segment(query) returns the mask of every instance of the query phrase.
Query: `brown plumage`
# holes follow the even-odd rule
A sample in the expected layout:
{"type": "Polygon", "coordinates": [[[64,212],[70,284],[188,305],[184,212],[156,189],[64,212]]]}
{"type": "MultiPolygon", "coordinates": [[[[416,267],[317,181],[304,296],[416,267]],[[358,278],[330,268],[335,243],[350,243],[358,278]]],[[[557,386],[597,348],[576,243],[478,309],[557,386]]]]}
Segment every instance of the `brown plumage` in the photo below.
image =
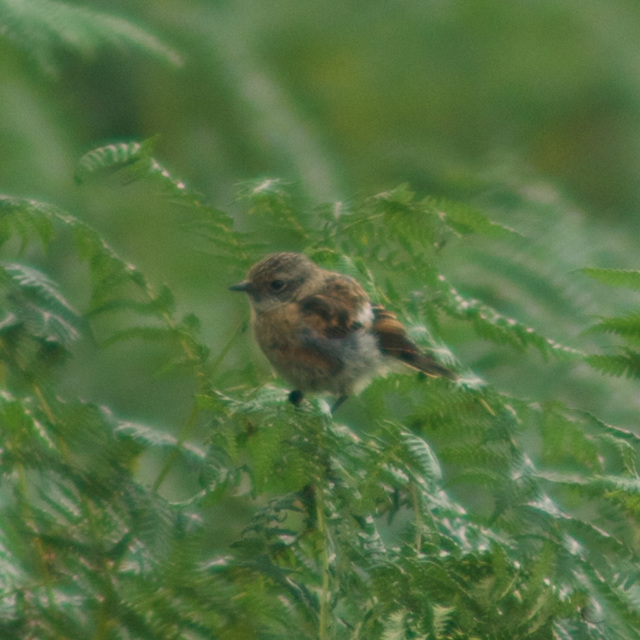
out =
{"type": "Polygon", "coordinates": [[[349,395],[363,388],[372,377],[384,373],[392,362],[398,362],[429,376],[441,376],[456,380],[456,375],[429,355],[422,353],[409,337],[404,327],[393,313],[378,305],[372,305],[365,291],[352,277],[319,268],[304,255],[295,253],[278,253],[269,255],[250,269],[246,280],[229,288],[247,293],[251,304],[256,339],[268,359],[279,374],[294,387],[289,399],[296,403],[300,402],[305,392],[329,392],[339,397],[334,409],[349,395]]]}
{"type": "Polygon", "coordinates": [[[399,360],[411,367],[431,377],[444,377],[455,379],[456,375],[429,355],[422,353],[409,337],[404,327],[397,318],[395,314],[378,305],[373,305],[374,319],[372,330],[377,337],[382,352],[399,360]]]}

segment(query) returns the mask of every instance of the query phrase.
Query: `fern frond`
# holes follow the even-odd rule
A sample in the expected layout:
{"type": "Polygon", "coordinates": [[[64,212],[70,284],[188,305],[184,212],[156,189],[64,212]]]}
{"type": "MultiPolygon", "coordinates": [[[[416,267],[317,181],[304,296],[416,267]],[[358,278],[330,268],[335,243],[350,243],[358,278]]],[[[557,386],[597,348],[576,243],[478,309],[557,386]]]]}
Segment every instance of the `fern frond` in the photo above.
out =
{"type": "Polygon", "coordinates": [[[46,72],[55,72],[54,55],[61,46],[86,57],[94,56],[98,49],[107,46],[136,49],[165,63],[175,66],[181,63],[179,55],[157,37],[146,30],[118,16],[54,0],[24,0],[18,3],[3,0],[0,4],[0,21],[6,25],[5,34],[16,46],[26,49],[38,62],[46,72]]]}
{"type": "MultiPolygon", "coordinates": [[[[625,556],[629,554],[630,550],[624,543],[606,530],[567,511],[561,508],[557,501],[552,500],[548,495],[543,494],[536,499],[529,502],[520,508],[524,510],[532,510],[534,521],[540,524],[538,518],[547,518],[563,531],[563,536],[569,536],[582,541],[585,546],[590,545],[598,546],[605,552],[610,552],[618,555],[625,556]]],[[[580,479],[542,472],[536,476],[552,484],[558,482],[571,490],[575,490],[580,483],[580,479]]],[[[594,492],[589,490],[589,497],[595,498],[594,492]]],[[[587,486],[585,482],[581,487],[587,486]]]]}
{"type": "Polygon", "coordinates": [[[281,242],[289,236],[293,239],[307,243],[311,240],[310,234],[299,221],[300,216],[295,214],[296,207],[295,202],[286,182],[278,179],[263,178],[245,182],[237,186],[237,196],[238,200],[249,202],[248,214],[257,217],[262,233],[279,233],[281,242]]]}
{"type": "Polygon", "coordinates": [[[72,344],[79,338],[81,323],[79,316],[58,290],[54,282],[36,269],[15,263],[0,264],[0,308],[5,316],[0,318],[0,359],[8,364],[10,374],[17,380],[41,381],[67,355],[72,344]]]}
{"type": "Polygon", "coordinates": [[[584,411],[576,411],[575,413],[581,418],[596,428],[598,432],[605,433],[610,435],[617,440],[627,442],[634,445],[640,445],[640,435],[628,429],[626,429],[607,423],[591,413],[584,411]]]}
{"type": "Polygon", "coordinates": [[[531,327],[521,323],[515,319],[503,315],[488,305],[473,298],[467,298],[452,287],[448,285],[444,276],[439,276],[443,297],[438,302],[438,306],[454,317],[471,321],[478,335],[498,344],[507,344],[519,350],[524,350],[529,347],[535,347],[545,359],[550,356],[575,358],[585,356],[579,350],[560,343],[539,333],[531,327]]]}
{"type": "Polygon", "coordinates": [[[271,385],[265,385],[257,390],[247,395],[247,397],[233,398],[217,393],[215,399],[216,403],[221,401],[231,414],[246,415],[263,411],[269,408],[274,408],[283,406],[286,402],[288,393],[285,389],[271,385]]]}
{"type": "Polygon", "coordinates": [[[54,222],[65,214],[61,210],[53,205],[30,199],[19,198],[0,194],[0,247],[15,235],[21,238],[23,248],[32,237],[36,237],[40,242],[44,251],[55,235],[54,222]]]}
{"type": "Polygon", "coordinates": [[[66,300],[58,291],[54,282],[40,271],[28,266],[14,263],[5,263],[0,265],[2,272],[9,278],[1,278],[5,281],[11,279],[16,289],[26,294],[27,292],[46,304],[52,311],[55,310],[58,315],[63,315],[71,319],[77,318],[77,313],[66,300]]]}
{"type": "MultiPolygon", "coordinates": [[[[268,421],[262,422],[262,428],[247,441],[246,450],[252,462],[252,486],[254,491],[283,493],[287,491],[296,491],[311,483],[319,472],[318,463],[310,464],[308,453],[315,445],[308,439],[306,434],[297,430],[298,424],[288,420],[268,421]]],[[[302,423],[311,423],[316,421],[312,418],[302,423]]]]}
{"type": "MultiPolygon", "coordinates": [[[[0,532],[0,579],[4,585],[3,591],[6,597],[20,587],[25,577],[24,573],[16,563],[10,549],[13,545],[9,538],[8,532],[3,528],[0,532]]],[[[2,624],[0,621],[0,629],[2,624]]]]}
{"type": "Polygon", "coordinates": [[[405,640],[410,632],[408,628],[406,618],[411,615],[409,612],[402,610],[390,614],[383,623],[383,631],[381,636],[381,640],[405,640]]]}
{"type": "Polygon", "coordinates": [[[441,199],[426,198],[423,202],[431,207],[445,224],[461,235],[476,234],[508,239],[522,237],[520,233],[514,229],[491,220],[483,213],[467,205],[441,199]]]}
{"type": "Polygon", "coordinates": [[[619,377],[636,378],[640,378],[640,353],[629,349],[625,349],[623,354],[613,355],[602,355],[594,354],[588,355],[585,359],[588,364],[595,369],[607,375],[619,377]]]}
{"type": "Polygon", "coordinates": [[[435,638],[446,638],[447,629],[449,628],[454,614],[456,610],[456,608],[452,606],[443,606],[435,604],[433,608],[433,620],[432,624],[433,632],[435,638]]]}
{"type": "Polygon", "coordinates": [[[48,506],[55,515],[56,520],[64,526],[78,526],[82,522],[83,517],[80,498],[74,487],[61,483],[51,483],[46,488],[38,485],[38,495],[40,500],[48,506]]]}
{"type": "Polygon", "coordinates": [[[400,438],[406,447],[409,454],[416,464],[416,470],[420,478],[427,481],[433,485],[437,485],[442,478],[442,472],[436,456],[425,440],[410,433],[402,432],[400,438]]]}
{"type": "Polygon", "coordinates": [[[613,317],[603,318],[588,330],[593,331],[613,334],[629,338],[638,338],[640,335],[640,312],[636,312],[620,317],[613,317]]]}
{"type": "Polygon", "coordinates": [[[464,444],[455,443],[440,450],[440,456],[444,462],[459,465],[465,469],[460,477],[476,474],[481,468],[487,473],[486,477],[501,482],[500,473],[495,473],[494,469],[502,469],[512,461],[512,454],[503,446],[472,443],[464,444]]]}
{"type": "Polygon", "coordinates": [[[91,307],[97,308],[109,301],[121,296],[121,288],[129,284],[133,286],[146,297],[150,297],[152,291],[141,272],[132,265],[119,257],[96,230],[73,216],[56,207],[34,200],[6,197],[2,196],[0,203],[0,240],[17,233],[21,236],[24,244],[33,235],[40,239],[43,244],[48,244],[54,236],[56,225],[71,231],[75,240],[78,257],[81,261],[88,261],[92,278],[91,307]]]}
{"type": "Polygon", "coordinates": [[[87,153],[80,159],[76,171],[76,180],[80,185],[107,178],[115,179],[121,185],[143,180],[159,186],[163,194],[185,208],[180,224],[210,241],[217,255],[225,258],[227,268],[230,264],[237,268],[246,269],[251,260],[249,250],[258,246],[244,234],[233,231],[233,219],[225,212],[202,202],[201,195],[189,189],[183,181],[173,176],[152,154],[154,139],[141,142],[126,142],[116,143],[97,148],[87,153]]]}
{"type": "Polygon", "coordinates": [[[109,176],[117,175],[120,184],[126,184],[146,178],[156,178],[167,190],[173,196],[184,197],[187,193],[185,184],[171,175],[152,155],[153,139],[141,142],[123,142],[111,144],[91,150],[84,155],[78,162],[75,175],[76,183],[82,184],[109,176]]]}
{"type": "Polygon", "coordinates": [[[1,422],[4,428],[5,445],[11,453],[6,460],[6,464],[11,466],[18,461],[23,463],[33,458],[33,464],[38,465],[44,457],[48,456],[57,450],[54,440],[46,425],[45,420],[37,410],[34,402],[24,402],[12,394],[3,390],[0,394],[0,412],[1,422]]]}
{"type": "Polygon", "coordinates": [[[609,610],[609,615],[624,622],[626,637],[633,638],[633,633],[640,634],[640,614],[628,597],[624,589],[614,586],[610,580],[596,571],[586,559],[578,563],[580,572],[577,577],[587,586],[594,597],[594,606],[597,602],[598,609],[609,610]]]}
{"type": "Polygon", "coordinates": [[[114,299],[105,301],[102,305],[92,308],[90,314],[96,315],[114,311],[124,311],[129,310],[133,311],[137,314],[144,315],[159,316],[163,314],[172,314],[175,310],[175,298],[171,289],[167,285],[162,285],[152,298],[148,300],[114,299]]]}
{"type": "Polygon", "coordinates": [[[118,436],[132,440],[140,444],[144,449],[173,448],[179,447],[185,455],[191,457],[195,461],[201,461],[205,459],[206,455],[205,451],[193,443],[179,443],[173,434],[164,433],[145,424],[128,421],[120,421],[115,428],[115,432],[118,436]]]}
{"type": "Polygon", "coordinates": [[[223,495],[229,484],[236,486],[240,481],[241,473],[237,466],[237,462],[234,455],[237,451],[237,447],[235,441],[229,446],[210,446],[207,451],[202,468],[200,479],[203,486],[207,487],[207,491],[208,499],[216,499],[223,495]]]}
{"type": "MultiPolygon", "coordinates": [[[[322,622],[325,636],[366,637],[516,638],[543,640],[568,630],[578,638],[634,637],[639,618],[637,524],[640,514],[640,488],[637,477],[640,437],[556,402],[521,401],[487,385],[394,375],[376,381],[332,417],[323,398],[293,409],[282,386],[267,385],[250,391],[251,379],[225,391],[213,387],[219,376],[209,376],[208,349],[195,338],[200,324],[193,315],[177,320],[174,296],[167,287],[156,290],[141,271],[118,255],[96,230],[64,212],[16,200],[6,208],[6,236],[48,243],[58,227],[73,231],[79,257],[88,263],[91,277],[90,314],[124,311],[107,343],[136,337],[166,347],[165,368],[189,365],[197,370],[197,396],[181,427],[120,420],[103,407],[64,398],[63,385],[41,385],[26,376],[18,394],[0,390],[0,456],[3,493],[0,570],[11,590],[0,603],[0,635],[11,625],[45,637],[136,636],[165,640],[178,637],[317,637],[322,622]],[[183,463],[167,485],[161,485],[175,459],[183,463]],[[600,606],[598,621],[589,620],[589,598],[600,606]],[[152,491],[140,480],[156,475],[152,491]],[[157,473],[157,456],[167,461],[157,473]]],[[[466,233],[511,239],[516,235],[472,211],[416,197],[406,187],[377,196],[341,216],[304,220],[282,182],[253,186],[253,214],[269,218],[274,228],[298,221],[291,235],[324,264],[358,276],[372,290],[396,303],[405,281],[432,291],[409,302],[410,316],[434,318],[439,311],[521,351],[532,347],[547,356],[566,348],[475,299],[466,299],[438,277],[438,247],[466,233]]],[[[153,160],[146,145],[126,144],[102,148],[85,158],[78,174],[84,182],[113,173],[117,181],[139,179],[166,184],[166,193],[184,207],[184,217],[213,240],[219,232],[218,255],[234,255],[228,268],[240,269],[263,239],[244,245],[228,217],[208,208],[153,160]]],[[[0,269],[0,339],[4,348],[27,322],[20,322],[16,295],[62,317],[80,334],[75,314],[52,281],[19,264],[0,269]]],[[[409,327],[413,338],[429,349],[436,343],[419,319],[409,327]]]]}
{"type": "Polygon", "coordinates": [[[582,273],[604,284],[611,286],[636,290],[640,290],[640,271],[636,270],[615,269],[595,268],[590,267],[581,269],[582,273]]]}

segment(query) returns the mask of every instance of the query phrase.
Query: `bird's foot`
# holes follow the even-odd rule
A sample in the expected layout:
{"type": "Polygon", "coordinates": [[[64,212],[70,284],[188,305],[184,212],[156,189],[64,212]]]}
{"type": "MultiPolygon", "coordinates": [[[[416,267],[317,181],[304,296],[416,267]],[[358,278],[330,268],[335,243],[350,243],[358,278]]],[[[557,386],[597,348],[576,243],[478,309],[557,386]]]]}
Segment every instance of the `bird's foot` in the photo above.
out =
{"type": "Polygon", "coordinates": [[[299,390],[292,390],[289,394],[288,399],[297,409],[302,402],[304,398],[304,393],[299,390]]]}

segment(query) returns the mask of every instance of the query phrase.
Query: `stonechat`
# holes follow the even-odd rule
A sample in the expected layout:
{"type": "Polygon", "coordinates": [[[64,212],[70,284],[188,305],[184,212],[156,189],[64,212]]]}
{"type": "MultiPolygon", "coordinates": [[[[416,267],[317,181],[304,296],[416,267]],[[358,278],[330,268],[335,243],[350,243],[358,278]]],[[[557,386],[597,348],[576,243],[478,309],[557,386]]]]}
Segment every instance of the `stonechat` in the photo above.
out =
{"type": "Polygon", "coordinates": [[[320,268],[302,253],[283,252],[268,255],[250,269],[246,279],[229,289],[247,293],[250,302],[255,336],[260,347],[278,374],[293,387],[288,399],[295,405],[300,404],[306,392],[325,392],[338,396],[333,411],[351,394],[360,392],[375,375],[381,375],[398,363],[432,377],[441,376],[457,380],[456,375],[429,355],[421,352],[409,337],[405,328],[393,313],[378,305],[372,304],[364,289],[352,277],[320,268]]]}

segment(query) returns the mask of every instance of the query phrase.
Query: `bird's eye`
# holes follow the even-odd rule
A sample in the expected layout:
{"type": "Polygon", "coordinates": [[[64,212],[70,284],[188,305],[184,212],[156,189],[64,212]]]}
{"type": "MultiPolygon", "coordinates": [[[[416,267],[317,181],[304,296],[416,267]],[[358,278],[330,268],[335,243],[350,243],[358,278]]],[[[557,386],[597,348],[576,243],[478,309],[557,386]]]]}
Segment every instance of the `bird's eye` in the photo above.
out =
{"type": "Polygon", "coordinates": [[[286,284],[287,283],[283,280],[277,279],[272,281],[269,285],[272,291],[276,292],[280,292],[281,291],[285,288],[286,284]]]}

